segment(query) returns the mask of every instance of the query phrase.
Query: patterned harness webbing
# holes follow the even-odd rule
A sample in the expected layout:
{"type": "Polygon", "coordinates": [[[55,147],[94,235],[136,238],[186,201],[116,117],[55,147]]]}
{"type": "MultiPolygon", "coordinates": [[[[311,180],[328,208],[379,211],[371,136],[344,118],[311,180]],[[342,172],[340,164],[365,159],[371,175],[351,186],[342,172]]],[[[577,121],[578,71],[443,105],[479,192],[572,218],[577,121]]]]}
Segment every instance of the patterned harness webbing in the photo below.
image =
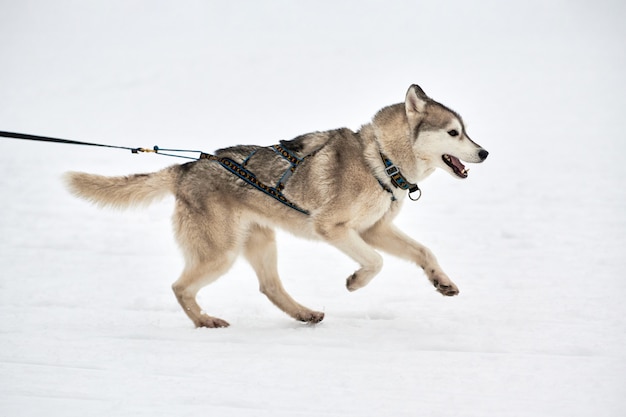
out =
{"type": "Polygon", "coordinates": [[[252,152],[241,164],[228,157],[222,157],[205,153],[201,153],[200,158],[218,162],[224,168],[255,188],[272,197],[287,206],[306,215],[311,214],[306,210],[301,208],[286,198],[282,193],[286,182],[294,172],[296,168],[305,158],[299,158],[284,148],[279,145],[272,145],[271,149],[290,163],[291,167],[286,170],[277,183],[275,187],[271,187],[258,180],[252,172],[245,168],[247,161],[253,156],[256,151],[252,152]]]}

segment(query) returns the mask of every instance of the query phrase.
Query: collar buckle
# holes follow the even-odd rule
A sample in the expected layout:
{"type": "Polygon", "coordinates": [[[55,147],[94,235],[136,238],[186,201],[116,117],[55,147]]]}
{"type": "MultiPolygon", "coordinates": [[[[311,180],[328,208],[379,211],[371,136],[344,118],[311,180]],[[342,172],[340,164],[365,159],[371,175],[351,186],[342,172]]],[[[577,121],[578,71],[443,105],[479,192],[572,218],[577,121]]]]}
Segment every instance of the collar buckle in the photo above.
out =
{"type": "Polygon", "coordinates": [[[385,172],[387,176],[391,177],[398,174],[399,173],[399,169],[393,163],[390,165],[385,167],[385,172]]]}

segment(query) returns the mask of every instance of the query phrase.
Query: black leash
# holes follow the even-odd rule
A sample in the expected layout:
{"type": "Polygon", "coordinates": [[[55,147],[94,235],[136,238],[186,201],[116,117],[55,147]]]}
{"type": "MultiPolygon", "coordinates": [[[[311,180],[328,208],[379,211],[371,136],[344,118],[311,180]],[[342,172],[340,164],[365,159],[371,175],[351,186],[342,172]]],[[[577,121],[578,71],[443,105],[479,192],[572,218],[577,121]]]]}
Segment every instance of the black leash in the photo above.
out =
{"type": "Polygon", "coordinates": [[[42,136],[11,132],[0,131],[0,137],[36,141],[56,143],[78,145],[101,147],[119,149],[130,150],[133,154],[147,152],[167,156],[196,160],[200,157],[192,157],[181,155],[177,155],[170,153],[163,153],[163,151],[167,152],[186,153],[195,153],[202,154],[202,151],[173,149],[162,149],[155,145],[152,149],[139,147],[135,148],[129,147],[112,145],[95,143],[79,141],[57,138],[42,136]]]}
{"type": "Polygon", "coordinates": [[[284,183],[301,160],[277,144],[273,148],[276,152],[291,163],[292,165],[279,181],[276,187],[268,186],[257,179],[256,176],[242,165],[229,158],[212,155],[201,151],[193,150],[169,149],[163,149],[155,146],[151,149],[138,147],[136,148],[79,141],[26,134],[0,131],[0,137],[76,145],[80,145],[102,147],[129,150],[134,154],[138,153],[147,152],[153,153],[161,155],[196,160],[204,159],[218,162],[221,166],[247,183],[252,186],[289,207],[306,215],[310,215],[308,211],[301,208],[286,198],[281,192],[284,187],[284,183]],[[177,153],[198,153],[197,157],[173,154],[172,152],[177,153]]]}

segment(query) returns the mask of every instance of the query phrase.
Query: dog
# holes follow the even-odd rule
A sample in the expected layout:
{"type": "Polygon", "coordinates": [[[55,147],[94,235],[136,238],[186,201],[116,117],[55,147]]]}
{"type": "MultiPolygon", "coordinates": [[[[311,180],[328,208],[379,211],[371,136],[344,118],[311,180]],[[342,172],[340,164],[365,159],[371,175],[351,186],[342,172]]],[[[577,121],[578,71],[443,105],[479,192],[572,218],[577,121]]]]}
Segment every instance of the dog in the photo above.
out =
{"type": "Polygon", "coordinates": [[[439,168],[460,179],[467,178],[468,172],[463,163],[481,163],[487,158],[489,152],[470,139],[461,118],[456,112],[428,97],[418,85],[411,85],[403,102],[386,107],[377,112],[370,123],[364,125],[356,132],[346,128],[306,134],[271,147],[255,146],[236,146],[218,150],[214,155],[205,155],[196,161],[172,166],[154,173],[112,177],[68,171],[65,178],[71,193],[102,206],[125,207],[148,204],[169,193],[175,195],[174,231],[185,258],[185,269],[171,287],[181,307],[196,327],[216,328],[229,326],[228,321],[205,314],[195,299],[198,291],[227,272],[241,253],[253,268],[258,278],[261,292],[276,306],[294,319],[308,323],[317,323],[323,320],[325,313],[312,310],[298,303],[284,289],[277,271],[277,252],[274,228],[281,228],[295,235],[327,242],[357,262],[361,267],[348,277],[346,284],[348,291],[354,291],[367,285],[381,270],[384,262],[378,250],[409,260],[421,267],[436,290],[446,296],[456,296],[460,291],[442,269],[431,251],[405,234],[392,223],[407,195],[411,197],[419,190],[416,184],[439,168]]]}

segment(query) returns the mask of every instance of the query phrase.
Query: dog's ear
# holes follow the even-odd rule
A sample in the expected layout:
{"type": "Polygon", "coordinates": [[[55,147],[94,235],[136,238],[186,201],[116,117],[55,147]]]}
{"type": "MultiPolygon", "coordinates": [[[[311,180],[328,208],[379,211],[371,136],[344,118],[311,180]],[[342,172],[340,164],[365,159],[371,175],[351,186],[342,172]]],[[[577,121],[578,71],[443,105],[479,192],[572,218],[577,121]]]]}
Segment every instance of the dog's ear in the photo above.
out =
{"type": "Polygon", "coordinates": [[[424,112],[427,103],[428,97],[424,92],[417,84],[413,84],[408,90],[406,95],[405,102],[405,107],[407,116],[417,116],[417,114],[424,112]]]}

